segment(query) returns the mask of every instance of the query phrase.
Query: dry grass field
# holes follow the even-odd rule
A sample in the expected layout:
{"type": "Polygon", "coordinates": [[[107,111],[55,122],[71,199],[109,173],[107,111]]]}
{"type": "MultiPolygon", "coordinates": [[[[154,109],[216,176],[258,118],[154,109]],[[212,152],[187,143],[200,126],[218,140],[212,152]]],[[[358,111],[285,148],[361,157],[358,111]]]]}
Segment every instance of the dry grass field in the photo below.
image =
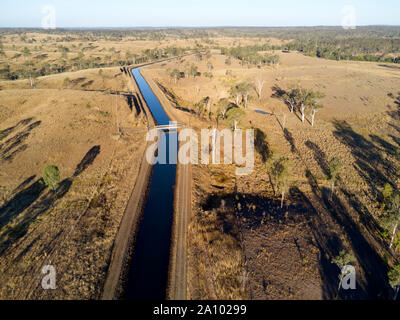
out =
{"type": "Polygon", "coordinates": [[[143,142],[147,129],[147,120],[136,101],[135,93],[123,95],[112,94],[110,90],[128,92],[133,90],[129,78],[117,68],[108,68],[99,76],[99,70],[82,71],[39,78],[35,89],[31,89],[27,80],[1,82],[0,101],[0,167],[0,299],[96,299],[100,297],[110,259],[115,236],[138,173],[140,163],[145,146],[143,142]],[[42,181],[42,171],[46,165],[57,165],[61,175],[60,187],[55,191],[48,190],[42,181]],[[57,290],[42,290],[40,283],[42,277],[41,268],[45,265],[54,265],[57,273],[57,290]],[[63,85],[63,81],[68,76],[71,81],[67,88],[63,85]]]}
{"type": "Polygon", "coordinates": [[[196,128],[213,128],[216,120],[201,119],[195,115],[195,104],[205,97],[209,97],[211,112],[215,112],[220,98],[234,99],[228,90],[245,79],[254,84],[258,78],[264,82],[261,100],[254,88],[251,93],[245,116],[240,123],[240,128],[258,128],[264,142],[256,149],[261,152],[267,148],[277,155],[289,157],[292,166],[290,177],[290,192],[285,208],[281,211],[279,195],[274,196],[275,183],[270,181],[267,168],[260,154],[256,160],[256,168],[251,176],[235,177],[234,168],[221,165],[193,166],[193,215],[189,233],[189,273],[188,290],[190,298],[239,298],[250,297],[256,299],[336,299],[339,270],[331,261],[343,248],[356,257],[357,291],[350,294],[342,291],[340,297],[357,299],[387,297],[389,285],[386,275],[388,269],[398,257],[398,249],[388,250],[390,240],[379,224],[379,219],[384,213],[381,203],[381,193],[386,183],[399,187],[399,143],[398,106],[389,93],[396,95],[400,86],[400,68],[387,64],[346,61],[334,61],[308,57],[298,53],[270,52],[280,56],[280,65],[262,68],[243,66],[234,58],[229,66],[225,63],[226,57],[212,50],[212,56],[201,60],[193,56],[161,65],[154,65],[143,72],[160,83],[172,103],[180,107],[176,112],[182,121],[196,128]],[[310,126],[311,117],[307,114],[304,124],[298,113],[290,113],[288,106],[275,94],[280,90],[286,90],[292,84],[300,84],[304,87],[323,92],[326,96],[321,102],[325,107],[317,113],[315,127],[310,126]],[[338,156],[343,164],[335,196],[330,197],[328,174],[329,160],[338,156]],[[168,77],[166,70],[176,68],[181,71],[195,63],[199,72],[197,77],[183,77],[176,82],[168,77]],[[205,72],[212,72],[213,78],[205,77],[205,72]],[[285,117],[286,123],[285,130],[281,130],[285,117]],[[214,68],[207,68],[210,61],[214,68]]]}
{"type": "Polygon", "coordinates": [[[400,67],[395,63],[328,60],[285,49],[292,42],[285,37],[249,36],[234,30],[221,31],[187,30],[121,33],[116,31],[38,32],[11,32],[6,30],[0,36],[0,183],[0,299],[98,299],[101,295],[116,235],[140,168],[148,122],[135,86],[122,66],[154,61],[180,55],[177,59],[143,68],[142,75],[156,85],[175,108],[172,113],[177,120],[198,131],[205,128],[232,128],[232,122],[217,116],[222,98],[236,104],[232,88],[245,82],[249,84],[247,108],[242,101],[237,101],[243,114],[237,124],[240,129],[256,129],[256,158],[254,172],[247,176],[235,176],[235,165],[195,165],[192,169],[192,215],[187,236],[187,298],[192,299],[389,299],[392,293],[387,274],[400,258],[400,235],[396,236],[393,248],[389,248],[390,234],[383,226],[381,218],[387,214],[383,197],[385,184],[399,190],[400,130],[400,67]],[[309,111],[302,123],[299,111],[292,112],[282,98],[293,85],[323,93],[322,108],[316,115],[314,127],[309,111]],[[355,256],[357,275],[357,291],[337,293],[339,269],[332,261],[342,249],[355,256]],[[289,184],[283,209],[276,179],[271,174],[271,164],[281,157],[287,157],[289,165],[289,184]],[[252,64],[223,53],[224,48],[241,48],[250,52],[249,58],[279,57],[279,63],[252,64]],[[52,192],[43,184],[42,171],[48,165],[58,166],[61,176],[60,187],[52,192]],[[57,274],[57,290],[41,290],[42,267],[46,265],[55,265],[57,274]],[[330,163],[337,156],[342,164],[334,193],[330,189],[330,163]],[[208,108],[200,114],[199,109],[205,100],[208,108]],[[257,91],[257,84],[262,84],[262,91],[257,91]]]}

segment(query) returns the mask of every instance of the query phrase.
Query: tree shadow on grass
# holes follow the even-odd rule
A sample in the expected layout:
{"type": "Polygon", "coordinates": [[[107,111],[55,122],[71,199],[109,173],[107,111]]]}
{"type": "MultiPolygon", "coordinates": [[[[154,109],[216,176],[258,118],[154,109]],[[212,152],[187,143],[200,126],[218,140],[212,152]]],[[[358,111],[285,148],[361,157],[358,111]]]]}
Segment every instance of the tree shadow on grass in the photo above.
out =
{"type": "Polygon", "coordinates": [[[266,136],[264,132],[258,128],[256,128],[255,131],[255,147],[256,151],[260,154],[262,158],[262,162],[264,163],[272,156],[272,152],[266,138],[266,136]]]}
{"type": "MultiPolygon", "coordinates": [[[[44,213],[58,200],[65,196],[65,195],[69,190],[72,184],[72,179],[69,178],[62,181],[56,191],[51,191],[43,192],[46,188],[42,179],[33,184],[37,188],[41,188],[31,195],[31,200],[27,204],[21,207],[17,205],[11,212],[15,215],[13,216],[9,213],[7,218],[9,222],[13,218],[17,218],[18,222],[11,226],[7,226],[1,225],[2,229],[0,229],[2,231],[0,237],[0,255],[4,253],[7,248],[13,243],[24,236],[28,232],[30,224],[35,221],[37,217],[44,213]],[[22,212],[30,206],[29,211],[22,216],[22,212]],[[43,196],[36,202],[35,201],[39,197],[42,192],[43,196]],[[32,205],[34,201],[36,203],[32,205]],[[21,215],[19,218],[18,215],[21,215]]],[[[25,193],[20,196],[27,196],[25,193]]],[[[1,208],[0,212],[2,212],[1,208]]]]}
{"type": "MultiPolygon", "coordinates": [[[[25,144],[23,144],[30,135],[32,130],[39,126],[41,124],[41,120],[31,124],[21,131],[16,134],[11,138],[5,141],[4,143],[0,144],[0,160],[5,161],[12,161],[15,155],[27,149],[28,146],[25,144]]],[[[20,127],[24,125],[23,123],[27,124],[30,119],[21,121],[14,128],[20,127]]],[[[15,130],[16,129],[12,129],[11,132],[15,130]]]]}
{"type": "Polygon", "coordinates": [[[286,128],[284,130],[284,136],[287,141],[290,144],[291,148],[291,152],[294,153],[298,153],[298,150],[295,144],[295,141],[291,132],[286,128]]]}
{"type": "Polygon", "coordinates": [[[74,175],[73,173],[73,177],[77,177],[79,175],[89,167],[94,161],[100,152],[101,148],[100,146],[95,146],[90,149],[81,161],[77,166],[74,175]]]}
{"type": "Polygon", "coordinates": [[[35,118],[29,118],[22,120],[18,122],[15,126],[10,127],[4,130],[1,130],[0,141],[4,140],[6,138],[11,134],[18,128],[22,126],[24,126],[30,123],[35,118]]]}
{"type": "Polygon", "coordinates": [[[34,176],[30,177],[14,190],[11,200],[10,200],[0,208],[0,255],[3,254],[8,247],[26,234],[30,226],[37,218],[48,210],[54,205],[56,201],[64,197],[68,192],[74,179],[86,170],[94,161],[100,152],[100,146],[93,146],[87,153],[77,166],[73,176],[62,181],[56,191],[51,191],[47,189],[42,178],[29,185],[30,182],[34,180],[34,176]]]}
{"type": "Polygon", "coordinates": [[[316,161],[325,175],[329,175],[329,171],[328,169],[329,167],[326,155],[321,149],[318,145],[310,141],[306,141],[305,144],[308,148],[314,152],[314,157],[316,161]]]}
{"type": "Polygon", "coordinates": [[[179,110],[185,112],[192,114],[196,114],[195,111],[189,109],[184,107],[179,106],[178,99],[175,94],[162,85],[161,83],[157,82],[156,83],[161,90],[174,107],[179,110]]]}
{"type": "Polygon", "coordinates": [[[379,201],[380,190],[388,183],[394,186],[396,181],[399,176],[395,164],[388,157],[384,156],[385,152],[393,155],[397,153],[396,147],[380,138],[371,134],[372,141],[368,140],[361,135],[355,132],[349,124],[345,121],[339,121],[335,120],[333,123],[335,127],[334,135],[341,143],[350,148],[351,152],[356,160],[354,166],[355,169],[367,184],[370,190],[369,195],[373,201],[379,201]]]}
{"type": "Polygon", "coordinates": [[[133,111],[133,107],[135,107],[137,116],[140,115],[141,111],[141,106],[139,104],[138,100],[135,95],[126,95],[127,102],[131,111],[133,111]]]}
{"type": "MultiPolygon", "coordinates": [[[[357,271],[357,291],[341,292],[339,297],[347,299],[368,299],[389,298],[390,288],[387,277],[387,267],[375,249],[364,235],[357,222],[351,216],[341,199],[334,194],[331,198],[331,190],[325,187],[320,188],[317,183],[311,172],[307,170],[306,175],[313,192],[317,199],[324,208],[324,214],[331,218],[335,224],[341,227],[344,235],[348,238],[354,254],[361,269],[357,271]]],[[[360,221],[371,229],[375,227],[376,222],[368,217],[363,210],[367,210],[361,204],[357,198],[352,198],[351,193],[345,190],[344,194],[349,203],[349,205],[363,213],[365,221],[360,221]]],[[[340,251],[326,250],[332,258],[337,255],[340,251]]],[[[339,284],[336,279],[336,286],[339,284]]]]}
{"type": "MultiPolygon", "coordinates": [[[[331,258],[333,257],[343,249],[343,244],[339,237],[329,226],[329,225],[318,212],[313,205],[308,197],[297,187],[292,187],[290,190],[290,197],[302,204],[305,216],[307,214],[308,225],[315,240],[315,244],[319,251],[319,272],[322,282],[321,287],[324,299],[329,300],[335,299],[338,293],[338,278],[339,272],[337,267],[332,263],[331,258]]],[[[338,297],[345,299],[340,293],[338,297]]]]}
{"type": "Polygon", "coordinates": [[[364,273],[365,281],[364,285],[366,296],[359,298],[366,299],[390,298],[390,287],[387,276],[387,266],[374,248],[365,237],[359,226],[350,216],[341,200],[334,194],[331,201],[330,190],[323,188],[322,191],[322,199],[330,214],[343,229],[350,241],[355,256],[364,273]]]}

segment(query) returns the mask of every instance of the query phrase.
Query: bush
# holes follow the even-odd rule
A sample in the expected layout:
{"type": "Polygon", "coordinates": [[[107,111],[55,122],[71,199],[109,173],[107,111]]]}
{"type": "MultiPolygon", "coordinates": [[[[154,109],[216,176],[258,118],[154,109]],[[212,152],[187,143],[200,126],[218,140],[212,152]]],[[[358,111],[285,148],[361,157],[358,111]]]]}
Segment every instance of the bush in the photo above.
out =
{"type": "Polygon", "coordinates": [[[43,170],[42,177],[46,186],[48,186],[50,190],[54,191],[59,187],[60,175],[59,168],[53,165],[48,165],[50,166],[46,166],[43,170]]]}
{"type": "Polygon", "coordinates": [[[395,287],[400,285],[400,264],[398,264],[394,266],[388,273],[389,282],[392,287],[395,287]]]}

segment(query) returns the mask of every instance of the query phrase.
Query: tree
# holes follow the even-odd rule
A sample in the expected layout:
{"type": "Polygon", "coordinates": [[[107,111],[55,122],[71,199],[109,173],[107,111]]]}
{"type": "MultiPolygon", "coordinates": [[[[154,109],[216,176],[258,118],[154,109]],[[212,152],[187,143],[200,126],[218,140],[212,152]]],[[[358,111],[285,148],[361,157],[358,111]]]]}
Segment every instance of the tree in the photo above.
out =
{"type": "Polygon", "coordinates": [[[289,105],[291,109],[291,112],[292,114],[297,106],[297,98],[299,93],[299,89],[297,87],[293,86],[291,86],[288,91],[285,91],[282,95],[282,99],[289,105]]]}
{"type": "Polygon", "coordinates": [[[205,110],[207,110],[207,107],[209,103],[210,99],[209,97],[204,97],[197,103],[194,106],[197,111],[198,116],[201,117],[205,110]]]}
{"type": "Polygon", "coordinates": [[[175,83],[176,84],[179,79],[181,75],[180,71],[179,70],[175,68],[176,69],[173,69],[170,73],[170,77],[174,79],[175,83]]]}
{"type": "Polygon", "coordinates": [[[243,82],[238,85],[239,91],[241,93],[244,100],[244,107],[247,108],[248,100],[252,87],[252,86],[249,82],[245,81],[246,82],[243,82]]]}
{"type": "Polygon", "coordinates": [[[198,67],[195,65],[193,64],[190,66],[189,73],[194,79],[199,73],[198,70],[198,67]]]}
{"type": "Polygon", "coordinates": [[[59,187],[60,175],[59,168],[53,165],[49,165],[44,168],[42,173],[42,177],[45,184],[50,190],[55,191],[59,187]]]}
{"type": "Polygon", "coordinates": [[[315,120],[315,116],[317,112],[318,111],[323,108],[323,105],[322,104],[314,103],[311,105],[312,113],[312,118],[311,125],[314,126],[315,120]]]}
{"type": "Polygon", "coordinates": [[[212,79],[213,78],[213,74],[210,72],[205,72],[204,75],[206,78],[212,79]]]}
{"type": "Polygon", "coordinates": [[[388,183],[385,187],[383,194],[385,198],[386,204],[387,202],[388,215],[382,219],[382,222],[385,227],[390,230],[391,228],[392,236],[391,235],[390,249],[393,245],[400,221],[400,194],[397,190],[393,190],[391,186],[388,183]]]}
{"type": "Polygon", "coordinates": [[[236,105],[239,106],[239,102],[240,102],[239,100],[241,96],[241,93],[239,88],[238,85],[236,85],[232,87],[229,91],[229,92],[233,98],[235,98],[236,105]]]}
{"type": "Polygon", "coordinates": [[[226,121],[233,131],[236,131],[239,124],[241,120],[245,115],[245,112],[241,109],[237,107],[231,107],[226,113],[226,121]]]}
{"type": "Polygon", "coordinates": [[[255,84],[259,99],[261,102],[262,96],[262,92],[265,82],[265,81],[260,77],[255,80],[255,84]]]}
{"type": "Polygon", "coordinates": [[[307,108],[309,108],[313,109],[313,120],[316,112],[318,109],[323,107],[316,101],[325,97],[325,95],[319,91],[315,91],[303,88],[300,87],[297,92],[297,98],[299,109],[302,115],[302,122],[306,121],[305,120],[305,113],[307,108]]]}
{"type": "Polygon", "coordinates": [[[300,88],[298,92],[297,98],[298,102],[298,106],[302,116],[302,122],[306,121],[305,120],[305,112],[307,107],[310,103],[311,96],[311,92],[308,90],[304,88],[300,88]]]}
{"type": "Polygon", "coordinates": [[[271,172],[275,179],[280,193],[281,193],[281,208],[283,208],[285,196],[289,186],[289,180],[290,162],[288,158],[285,157],[281,157],[279,158],[273,162],[272,168],[272,172],[271,172]]]}
{"type": "Polygon", "coordinates": [[[400,263],[398,263],[390,270],[389,270],[388,274],[389,282],[392,287],[395,291],[394,301],[395,299],[396,301],[400,286],[400,263]]]}
{"type": "Polygon", "coordinates": [[[329,180],[331,184],[331,198],[332,198],[334,191],[335,184],[339,177],[339,173],[342,166],[341,160],[339,158],[335,157],[330,161],[328,170],[329,176],[329,180]]]}
{"type": "Polygon", "coordinates": [[[252,86],[249,82],[245,81],[233,86],[229,91],[229,92],[235,99],[236,103],[239,107],[240,97],[241,97],[245,104],[245,108],[247,108],[247,104],[250,93],[252,86]]]}
{"type": "Polygon", "coordinates": [[[355,260],[355,256],[345,250],[341,250],[338,256],[337,256],[332,259],[332,263],[336,264],[339,268],[341,272],[339,276],[339,284],[338,289],[339,291],[344,277],[347,275],[345,267],[351,263],[355,262],[356,258],[355,260]]]}
{"type": "Polygon", "coordinates": [[[311,125],[314,126],[315,118],[316,113],[321,109],[323,108],[323,105],[318,103],[317,100],[324,98],[326,96],[322,93],[317,91],[318,92],[315,92],[311,91],[311,94],[308,100],[308,105],[311,109],[311,117],[312,115],[311,125]]]}
{"type": "Polygon", "coordinates": [[[224,98],[223,98],[219,100],[217,104],[217,121],[218,119],[218,118],[225,119],[226,119],[226,114],[229,109],[232,108],[232,105],[228,99],[224,98]]]}

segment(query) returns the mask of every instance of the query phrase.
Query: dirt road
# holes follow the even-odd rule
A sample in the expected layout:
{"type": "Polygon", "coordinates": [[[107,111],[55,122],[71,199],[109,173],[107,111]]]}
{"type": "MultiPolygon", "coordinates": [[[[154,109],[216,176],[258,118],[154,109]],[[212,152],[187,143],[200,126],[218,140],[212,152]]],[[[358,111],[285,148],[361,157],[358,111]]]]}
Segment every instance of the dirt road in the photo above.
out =
{"type": "Polygon", "coordinates": [[[187,297],[186,255],[187,257],[187,232],[190,219],[191,205],[191,169],[190,165],[178,165],[177,176],[177,183],[175,197],[175,208],[173,235],[173,242],[170,266],[169,287],[168,298],[171,300],[185,300],[187,297]]]}
{"type": "MultiPolygon", "coordinates": [[[[124,213],[117,236],[114,242],[114,246],[112,256],[103,291],[102,300],[109,300],[118,299],[120,292],[127,261],[129,257],[129,252],[132,247],[137,229],[141,211],[144,206],[147,190],[150,181],[152,170],[152,166],[147,162],[146,155],[144,151],[141,161],[139,173],[133,190],[124,213]]],[[[132,81],[134,88],[142,102],[140,104],[143,108],[147,118],[149,127],[153,127],[155,123],[135,81],[132,81]]]]}

